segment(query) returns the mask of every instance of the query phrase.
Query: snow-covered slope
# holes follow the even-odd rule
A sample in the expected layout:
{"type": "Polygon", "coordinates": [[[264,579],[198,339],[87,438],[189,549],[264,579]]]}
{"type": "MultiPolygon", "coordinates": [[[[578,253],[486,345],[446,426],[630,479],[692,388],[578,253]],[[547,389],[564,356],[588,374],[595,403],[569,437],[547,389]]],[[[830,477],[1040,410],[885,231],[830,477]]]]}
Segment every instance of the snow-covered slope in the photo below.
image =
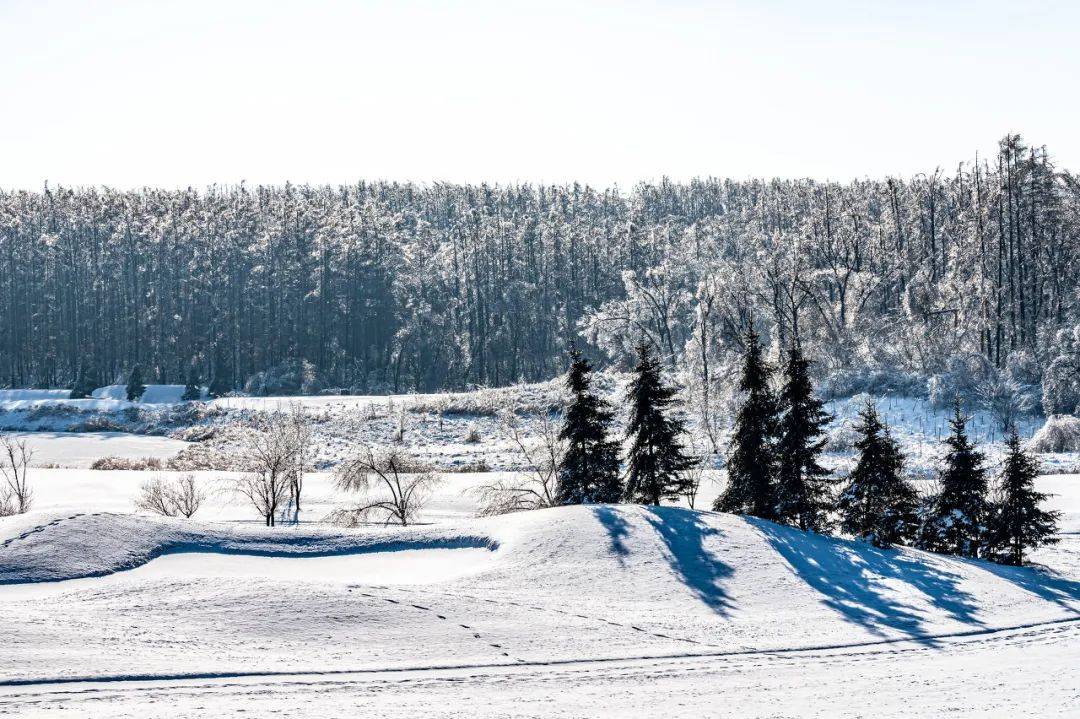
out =
{"type": "MultiPolygon", "coordinates": [[[[800,668],[883,656],[944,661],[961,651],[980,677],[984,659],[1024,642],[1053,646],[1044,669],[1069,678],[1068,648],[1080,642],[1080,582],[1072,575],[996,566],[907,550],[881,551],[854,542],[811,535],[762,521],[676,508],[598,506],[564,508],[420,527],[340,531],[324,528],[259,528],[113,514],[35,514],[0,520],[0,599],[9,637],[0,656],[0,704],[91,710],[95,697],[112,697],[125,716],[153,715],[153,706],[139,703],[171,684],[166,704],[176,716],[197,715],[205,692],[225,692],[229,706],[239,688],[284,677],[307,687],[316,681],[353,705],[374,681],[436,681],[444,675],[484,686],[494,674],[513,684],[520,671],[558,677],[581,698],[533,688],[529,697],[546,696],[571,717],[617,706],[632,712],[632,702],[610,704],[595,672],[630,672],[661,693],[685,692],[694,676],[725,666],[750,672],[783,656],[800,668]],[[317,570],[293,572],[301,557],[438,552],[490,550],[492,559],[478,564],[473,554],[444,554],[445,561],[469,563],[443,581],[381,582],[360,562],[353,576],[337,567],[320,580],[317,570]],[[233,576],[221,571],[220,553],[260,555],[259,568],[233,576]],[[208,552],[206,577],[199,575],[195,553],[174,576],[163,552],[208,552]],[[91,679],[108,680],[71,696],[55,692],[60,684],[91,679]],[[136,681],[149,695],[112,692],[136,681]],[[123,571],[162,562],[156,572],[123,571]],[[91,577],[30,586],[26,582],[91,577]]],[[[454,715],[535,715],[513,701],[514,693],[488,695],[493,704],[478,709],[459,696],[452,704],[411,703],[414,712],[454,715]]],[[[250,691],[279,709],[290,691],[254,689],[250,691]]],[[[994,687],[1013,679],[1007,665],[984,680],[994,687]]],[[[1042,687],[1038,701],[1061,704],[1060,692],[1042,687]]],[[[337,703],[322,695],[311,700],[332,714],[337,703]]],[[[658,696],[652,690],[637,695],[646,703],[658,696]]],[[[711,692],[733,691],[721,682],[711,692]]],[[[381,701],[372,712],[387,714],[381,701]]],[[[742,701],[755,695],[744,687],[742,701]]]]}

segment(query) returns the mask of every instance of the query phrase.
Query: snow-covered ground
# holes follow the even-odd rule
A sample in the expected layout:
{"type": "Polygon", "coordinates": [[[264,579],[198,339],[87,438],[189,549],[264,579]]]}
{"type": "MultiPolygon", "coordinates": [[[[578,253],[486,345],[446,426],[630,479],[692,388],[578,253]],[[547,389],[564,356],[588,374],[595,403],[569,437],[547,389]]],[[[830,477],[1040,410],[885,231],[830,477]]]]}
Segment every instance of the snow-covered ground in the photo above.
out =
{"type": "MultiPolygon", "coordinates": [[[[1035,555],[1044,570],[1008,568],[905,550],[879,551],[851,541],[813,536],[760,521],[670,507],[573,507],[477,520],[470,489],[491,476],[458,473],[445,478],[418,527],[344,530],[317,523],[326,512],[356,500],[335,490],[325,473],[308,477],[303,522],[267,530],[244,503],[226,491],[213,494],[195,520],[162,519],[132,512],[132,498],[150,472],[36,469],[33,475],[37,504],[31,514],[0,519],[0,606],[7,630],[0,662],[0,712],[22,715],[174,717],[241,714],[424,716],[697,716],[726,713],[742,716],[1068,716],[1080,702],[1080,476],[1046,476],[1038,482],[1063,512],[1063,544],[1035,555]]],[[[198,480],[225,489],[230,474],[206,472],[198,480]]],[[[707,505],[716,489],[706,488],[700,501],[707,505]]]]}
{"type": "MultiPolygon", "coordinates": [[[[256,714],[323,716],[822,716],[1070,716],[1080,710],[1080,475],[1043,475],[1038,486],[1062,514],[1061,544],[1034,553],[1035,568],[1009,568],[906,550],[880,551],[846,540],[808,535],[770,523],[673,507],[574,507],[477,520],[475,488],[502,474],[446,473],[415,527],[340,529],[322,520],[358,500],[336,489],[327,470],[307,476],[300,522],[270,529],[230,487],[234,472],[197,471],[209,498],[193,520],[158,518],[133,510],[140,484],[165,472],[89,470],[92,455],[167,458],[186,443],[148,434],[45,432],[22,435],[35,450],[33,512],[0,519],[0,612],[5,630],[0,647],[0,713],[23,716],[196,717],[256,714]]],[[[405,417],[407,445],[420,455],[457,467],[477,458],[511,467],[516,455],[489,407],[466,397],[319,397],[298,399],[313,416],[324,469],[363,442],[380,443],[405,417]],[[457,436],[478,427],[477,444],[457,436]]],[[[947,416],[917,400],[878,400],[916,470],[934,466],[947,416]]],[[[282,399],[232,398],[214,401],[206,425],[226,427],[253,412],[274,409],[282,399]]],[[[122,399],[70,400],[50,395],[0,397],[0,402],[115,402],[132,407],[122,399]]],[[[853,419],[861,398],[830,403],[840,425],[853,419]]],[[[697,506],[708,507],[720,488],[715,471],[702,487],[697,506]]],[[[1042,457],[1049,468],[1076,466],[1076,456],[1042,457]]],[[[828,461],[843,468],[851,453],[837,452],[828,461]]],[[[996,461],[999,438],[983,446],[996,461]]]]}

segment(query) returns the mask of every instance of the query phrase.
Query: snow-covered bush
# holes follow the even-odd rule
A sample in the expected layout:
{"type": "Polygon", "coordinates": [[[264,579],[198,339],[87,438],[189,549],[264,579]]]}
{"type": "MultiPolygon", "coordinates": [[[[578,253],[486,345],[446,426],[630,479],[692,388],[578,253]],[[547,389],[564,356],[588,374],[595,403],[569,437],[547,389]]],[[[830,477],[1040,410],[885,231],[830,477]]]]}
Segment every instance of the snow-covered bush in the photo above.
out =
{"type": "Polygon", "coordinates": [[[256,373],[247,379],[244,392],[259,396],[294,395],[299,394],[308,395],[319,394],[324,384],[315,366],[309,360],[288,359],[273,367],[256,373]]]}
{"type": "Polygon", "coordinates": [[[1018,418],[1031,412],[1037,405],[1030,391],[1005,374],[993,372],[976,388],[979,405],[993,416],[999,427],[1003,432],[1014,426],[1018,418]]]}
{"type": "Polygon", "coordinates": [[[104,470],[109,471],[118,470],[131,471],[162,470],[164,461],[157,457],[127,457],[105,456],[93,461],[90,468],[94,470],[104,470]]]}
{"type": "Polygon", "coordinates": [[[1044,413],[1048,416],[1055,414],[1077,414],[1080,410],[1080,323],[1074,327],[1060,330],[1054,336],[1049,353],[1051,359],[1042,377],[1042,402],[1044,413]]]}
{"type": "Polygon", "coordinates": [[[154,477],[143,484],[135,501],[136,508],[165,516],[191,518],[199,509],[206,497],[206,492],[197,482],[193,474],[185,474],[172,479],[161,476],[154,477]]]}
{"type": "Polygon", "coordinates": [[[4,435],[0,440],[0,516],[25,513],[30,509],[33,502],[33,492],[29,483],[29,469],[33,453],[24,440],[14,440],[4,435]]]}
{"type": "Polygon", "coordinates": [[[1007,357],[1005,370],[1009,378],[1021,385],[1037,385],[1041,383],[1042,372],[1037,359],[1030,351],[1021,349],[1010,352],[1007,357]]]}
{"type": "Polygon", "coordinates": [[[1043,426],[1031,439],[1028,444],[1029,448],[1033,451],[1043,453],[1080,452],[1080,418],[1068,415],[1050,415],[1043,426]]]}
{"type": "Polygon", "coordinates": [[[854,450],[856,441],[859,439],[859,434],[850,422],[846,421],[836,426],[827,431],[826,451],[832,453],[846,453],[854,450]]]}
{"type": "Polygon", "coordinates": [[[963,354],[949,357],[946,363],[946,371],[932,376],[928,381],[928,398],[932,406],[939,409],[951,406],[956,398],[969,405],[977,400],[980,385],[996,377],[996,370],[982,354],[963,354]]]}
{"type": "Polygon", "coordinates": [[[872,369],[863,369],[843,369],[832,372],[820,383],[819,394],[824,400],[845,399],[861,393],[879,396],[925,397],[927,392],[926,380],[916,374],[899,370],[878,368],[872,369]]]}
{"type": "Polygon", "coordinates": [[[414,413],[427,413],[445,416],[461,415],[494,417],[504,410],[512,410],[520,414],[542,414],[559,410],[564,404],[563,378],[559,378],[547,382],[498,388],[481,388],[474,391],[421,396],[407,406],[408,411],[414,413]]]}
{"type": "Polygon", "coordinates": [[[481,438],[478,427],[474,423],[469,425],[463,441],[468,444],[476,444],[480,442],[481,438]]]}

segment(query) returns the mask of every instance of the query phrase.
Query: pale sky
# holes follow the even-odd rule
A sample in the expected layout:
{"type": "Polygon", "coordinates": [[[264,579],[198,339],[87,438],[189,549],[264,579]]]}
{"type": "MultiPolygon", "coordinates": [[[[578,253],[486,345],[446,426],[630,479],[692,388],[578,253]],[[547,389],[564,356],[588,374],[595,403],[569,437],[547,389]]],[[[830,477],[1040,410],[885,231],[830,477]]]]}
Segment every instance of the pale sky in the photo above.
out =
{"type": "Polygon", "coordinates": [[[339,183],[359,180],[584,182],[624,187],[663,176],[796,177],[843,180],[859,177],[908,176],[992,152],[998,138],[1011,130],[1048,147],[1060,166],[1080,171],[1080,2],[1021,2],[821,0],[566,2],[273,1],[0,0],[0,187],[40,189],[43,185],[204,186],[213,183],[339,183]]]}

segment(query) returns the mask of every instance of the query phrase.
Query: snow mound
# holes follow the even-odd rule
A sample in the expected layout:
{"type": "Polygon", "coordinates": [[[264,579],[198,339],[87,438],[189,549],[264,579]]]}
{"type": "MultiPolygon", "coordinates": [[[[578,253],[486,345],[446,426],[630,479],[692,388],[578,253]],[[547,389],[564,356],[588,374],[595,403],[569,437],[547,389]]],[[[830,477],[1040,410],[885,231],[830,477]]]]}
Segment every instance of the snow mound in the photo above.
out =
{"type": "MultiPolygon", "coordinates": [[[[153,384],[148,384],[144,393],[138,402],[142,404],[171,404],[180,402],[185,390],[185,385],[153,384]]],[[[127,397],[126,385],[119,384],[102,387],[93,390],[92,395],[94,399],[102,399],[126,401],[127,397]]]]}
{"type": "MultiPolygon", "coordinates": [[[[616,620],[656,637],[694,637],[693,642],[724,649],[838,646],[893,639],[924,639],[1080,617],[1080,581],[1027,568],[1010,568],[909,550],[879,550],[861,543],[809,534],[761,520],[681,509],[617,505],[560,508],[436,526],[353,530],[239,527],[105,513],[61,516],[29,515],[0,522],[0,583],[23,583],[98,576],[136,567],[166,553],[195,551],[275,557],[320,556],[433,548],[496,548],[498,558],[479,573],[435,585],[463,601],[526,602],[545,611],[616,620]]],[[[567,651],[591,638],[571,636],[567,651]]]]}

